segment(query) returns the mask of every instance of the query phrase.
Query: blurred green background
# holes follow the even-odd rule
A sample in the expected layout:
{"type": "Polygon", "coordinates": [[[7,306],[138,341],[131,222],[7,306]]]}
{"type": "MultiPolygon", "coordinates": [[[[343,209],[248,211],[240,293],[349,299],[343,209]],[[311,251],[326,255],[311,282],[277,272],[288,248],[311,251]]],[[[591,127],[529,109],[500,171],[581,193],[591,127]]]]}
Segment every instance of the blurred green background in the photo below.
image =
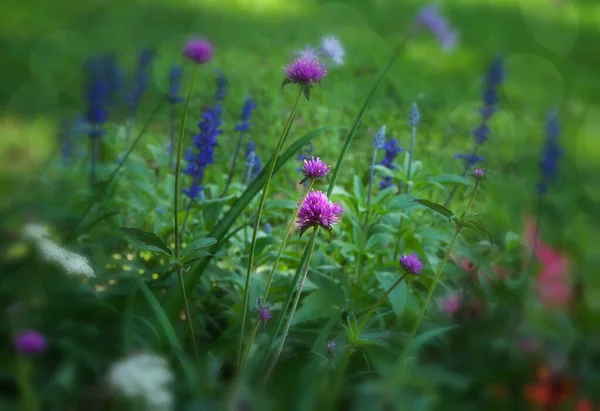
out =
{"type": "MultiPolygon", "coordinates": [[[[319,1],[301,0],[52,0],[7,0],[0,5],[0,45],[3,53],[0,83],[0,182],[5,202],[24,179],[32,178],[56,145],[57,122],[63,115],[81,112],[84,107],[82,77],[84,59],[95,54],[114,51],[125,66],[131,68],[141,47],[153,47],[158,51],[148,101],[158,97],[165,88],[168,69],[172,63],[186,64],[179,54],[183,43],[191,35],[204,35],[215,44],[216,54],[213,66],[222,70],[230,81],[226,107],[230,119],[216,154],[219,165],[229,164],[228,145],[234,141],[233,124],[245,97],[250,94],[258,104],[253,136],[266,159],[273,144],[274,136],[289,109],[290,92],[280,92],[281,70],[295,51],[331,33],[339,37],[346,49],[346,65],[331,70],[322,88],[314,93],[310,103],[302,105],[296,130],[335,124],[350,124],[383,64],[424,2],[404,0],[319,1]]],[[[444,13],[460,33],[460,45],[454,53],[444,54],[431,36],[423,36],[410,43],[381,88],[360,129],[339,182],[348,185],[353,174],[365,175],[372,136],[381,123],[406,148],[409,140],[407,117],[411,102],[418,102],[423,117],[418,137],[416,158],[441,171],[459,173],[463,165],[452,155],[470,150],[472,143],[471,130],[477,123],[483,75],[490,60],[499,53],[505,57],[506,81],[502,90],[500,112],[491,123],[492,136],[481,151],[492,176],[478,209],[493,230],[522,232],[522,216],[535,211],[539,155],[544,139],[546,114],[553,106],[559,108],[562,127],[561,142],[565,149],[558,178],[545,202],[541,236],[558,247],[566,250],[576,262],[576,274],[587,279],[589,303],[598,307],[600,282],[589,275],[600,262],[595,246],[600,240],[599,188],[600,150],[600,5],[596,1],[510,0],[451,0],[441,5],[444,13]]],[[[321,139],[315,142],[315,153],[332,162],[342,144],[321,139]]],[[[207,99],[212,93],[213,74],[207,71],[209,79],[197,88],[207,99]]],[[[141,109],[149,112],[153,103],[149,101],[141,109]]]]}

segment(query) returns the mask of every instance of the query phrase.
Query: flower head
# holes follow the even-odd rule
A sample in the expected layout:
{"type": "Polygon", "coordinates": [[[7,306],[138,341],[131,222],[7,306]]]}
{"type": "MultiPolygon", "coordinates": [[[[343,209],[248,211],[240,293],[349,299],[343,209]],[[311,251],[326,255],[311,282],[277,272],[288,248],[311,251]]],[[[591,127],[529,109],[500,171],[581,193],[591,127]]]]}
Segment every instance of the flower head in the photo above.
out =
{"type": "Polygon", "coordinates": [[[253,111],[257,108],[252,98],[248,97],[245,102],[241,114],[241,120],[235,128],[236,131],[245,132],[249,130],[250,126],[250,122],[251,116],[253,111]]]}
{"type": "Polygon", "coordinates": [[[339,41],[335,36],[325,36],[322,40],[322,48],[325,53],[331,58],[334,63],[338,65],[342,65],[345,52],[343,47],[339,41]]]}
{"type": "Polygon", "coordinates": [[[458,153],[456,154],[455,154],[454,158],[458,159],[462,159],[464,160],[467,167],[471,167],[479,163],[484,161],[484,157],[475,154],[469,153],[458,153]]]}
{"type": "Polygon", "coordinates": [[[558,142],[560,131],[559,125],[557,120],[558,114],[554,109],[549,115],[546,127],[546,138],[545,145],[542,152],[542,157],[540,163],[540,167],[542,176],[542,180],[538,185],[538,190],[540,194],[546,194],[548,189],[548,184],[556,178],[558,161],[562,156],[563,152],[558,142]]]}
{"type": "Polygon", "coordinates": [[[257,306],[256,311],[258,312],[259,320],[260,322],[265,323],[270,319],[272,318],[272,315],[269,304],[263,304],[257,297],[257,306]]]}
{"type": "Polygon", "coordinates": [[[471,175],[475,180],[479,181],[481,180],[485,180],[487,177],[485,170],[481,168],[474,168],[472,171],[471,175]]]}
{"type": "Polygon", "coordinates": [[[377,132],[373,140],[373,144],[375,148],[380,149],[380,148],[384,148],[386,132],[386,126],[382,125],[380,129],[377,132]]]}
{"type": "Polygon", "coordinates": [[[339,203],[332,203],[323,192],[316,190],[312,190],[307,196],[298,213],[297,223],[301,229],[301,235],[309,228],[315,226],[319,226],[325,229],[330,230],[332,226],[340,221],[343,209],[339,203]]]}
{"type": "Polygon", "coordinates": [[[320,62],[317,58],[300,57],[295,59],[283,69],[286,79],[284,86],[286,82],[296,83],[304,86],[308,86],[317,83],[326,76],[327,72],[320,62]]]}
{"type": "Polygon", "coordinates": [[[411,109],[409,115],[409,124],[414,127],[415,127],[419,124],[420,120],[420,113],[417,105],[414,101],[411,106],[411,109]]]}
{"type": "Polygon", "coordinates": [[[460,297],[458,292],[452,292],[440,299],[440,306],[442,311],[449,317],[453,317],[455,313],[459,310],[460,306],[460,297]]]}
{"type": "MultiPolygon", "coordinates": [[[[391,138],[384,143],[383,148],[385,151],[385,156],[379,164],[382,165],[391,170],[395,170],[397,168],[393,163],[395,159],[400,152],[404,151],[403,148],[399,147],[398,142],[395,138],[391,138]]],[[[390,176],[384,176],[380,183],[380,187],[382,190],[392,186],[393,182],[393,178],[390,176]]]]}
{"type": "Polygon", "coordinates": [[[268,235],[270,235],[272,231],[272,227],[270,223],[266,223],[264,229],[265,233],[268,235]]]}
{"type": "Polygon", "coordinates": [[[211,44],[207,40],[203,39],[190,39],[186,44],[183,51],[183,55],[198,64],[203,64],[208,62],[212,59],[213,55],[213,49],[211,44]]]}
{"type": "Polygon", "coordinates": [[[27,330],[19,333],[14,340],[14,344],[15,348],[19,353],[27,355],[37,355],[42,353],[46,348],[47,342],[43,334],[37,331],[33,330],[27,330]]]}
{"type": "Polygon", "coordinates": [[[438,5],[431,5],[422,9],[417,18],[417,23],[431,31],[439,40],[444,50],[449,51],[453,49],[456,45],[458,40],[458,33],[451,28],[447,20],[439,14],[438,5]]]}
{"type": "Polygon", "coordinates": [[[108,378],[110,385],[120,394],[128,398],[138,400],[143,402],[146,410],[153,411],[163,411],[172,410],[174,401],[170,386],[174,379],[166,359],[149,353],[139,353],[114,364],[109,371],[108,378]]]}
{"type": "Polygon", "coordinates": [[[309,45],[306,45],[305,48],[296,53],[295,53],[298,57],[303,58],[312,59],[316,59],[318,58],[318,54],[317,50],[309,45]]]}
{"type": "Polygon", "coordinates": [[[400,257],[400,264],[407,274],[411,274],[418,275],[423,268],[423,264],[416,253],[407,254],[400,257]]]}
{"type": "Polygon", "coordinates": [[[306,179],[319,179],[325,177],[329,174],[331,170],[329,166],[318,157],[313,157],[308,160],[304,160],[303,172],[306,179]]]}
{"type": "Polygon", "coordinates": [[[169,82],[169,89],[167,94],[167,98],[171,104],[175,104],[183,102],[184,100],[179,94],[181,83],[182,71],[180,67],[173,64],[170,70],[168,78],[169,82]]]}

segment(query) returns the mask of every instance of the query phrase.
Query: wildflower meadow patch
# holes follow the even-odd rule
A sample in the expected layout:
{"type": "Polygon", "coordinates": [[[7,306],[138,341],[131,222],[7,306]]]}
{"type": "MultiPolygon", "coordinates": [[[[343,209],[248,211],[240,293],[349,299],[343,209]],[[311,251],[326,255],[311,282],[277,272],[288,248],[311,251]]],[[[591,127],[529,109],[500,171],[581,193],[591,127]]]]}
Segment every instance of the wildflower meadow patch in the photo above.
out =
{"type": "MultiPolygon", "coordinates": [[[[573,170],[572,113],[564,100],[532,104],[527,90],[515,95],[512,53],[498,43],[486,53],[476,53],[467,3],[457,9],[449,3],[410,8],[400,24],[385,17],[386,1],[363,12],[377,14],[387,46],[367,48],[364,37],[376,42],[375,30],[361,28],[351,12],[352,30],[343,21],[315,34],[312,27],[288,38],[286,29],[264,41],[282,49],[269,56],[258,43],[239,48],[222,46],[244,20],[232,17],[231,31],[209,24],[169,40],[136,44],[136,54],[127,62],[116,52],[92,49],[80,56],[79,100],[51,121],[57,124],[56,149],[37,168],[12,179],[10,194],[2,203],[4,241],[2,247],[0,409],[5,410],[380,410],[495,409],[588,410],[600,407],[597,332],[592,303],[597,287],[587,276],[594,234],[558,235],[559,220],[570,216],[563,206],[588,199],[572,185],[572,197],[567,194],[573,170]],[[456,80],[462,64],[477,73],[468,87],[456,80]],[[517,150],[507,149],[515,138],[517,150]]],[[[145,22],[142,31],[161,30],[162,19],[145,22]]],[[[534,90],[554,85],[527,84],[534,90]]],[[[333,15],[350,6],[338,4],[333,15]]]]}

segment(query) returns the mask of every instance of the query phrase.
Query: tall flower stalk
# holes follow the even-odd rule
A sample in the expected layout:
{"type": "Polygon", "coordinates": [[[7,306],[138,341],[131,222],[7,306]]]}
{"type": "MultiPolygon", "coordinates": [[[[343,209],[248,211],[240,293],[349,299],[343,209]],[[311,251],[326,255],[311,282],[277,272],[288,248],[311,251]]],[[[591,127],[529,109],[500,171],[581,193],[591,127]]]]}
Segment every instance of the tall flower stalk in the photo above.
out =
{"type": "Polygon", "coordinates": [[[538,230],[539,230],[542,211],[543,198],[547,193],[550,182],[554,181],[556,177],[559,159],[563,156],[563,151],[560,146],[558,140],[560,133],[560,127],[558,123],[558,114],[557,110],[551,110],[548,116],[546,127],[546,138],[543,150],[542,150],[540,163],[541,179],[537,186],[538,200],[538,205],[536,215],[536,227],[534,235],[534,242],[532,250],[532,254],[530,258],[529,267],[532,267],[539,235],[538,230]]]}
{"type": "Polygon", "coordinates": [[[362,270],[362,258],[366,245],[368,229],[370,209],[372,193],[372,188],[374,176],[374,170],[375,168],[378,150],[384,148],[386,131],[386,127],[384,124],[376,134],[373,140],[373,144],[374,148],[372,158],[369,177],[365,218],[363,225],[363,233],[362,240],[357,258],[355,270],[355,275],[357,283],[359,283],[362,270]]]}
{"type": "Polygon", "coordinates": [[[283,88],[288,84],[293,83],[298,85],[298,94],[292,109],[284,127],[279,137],[275,150],[271,159],[259,203],[255,222],[252,237],[244,288],[244,293],[242,315],[242,321],[238,346],[238,366],[242,363],[243,345],[250,290],[249,291],[250,277],[253,268],[253,264],[257,235],[266,197],[275,167],[276,161],[282,146],[295,117],[302,94],[309,100],[310,98],[310,90],[314,84],[320,84],[320,81],[328,74],[321,64],[318,59],[298,58],[284,68],[285,77],[282,86],[283,88]]]}
{"type": "MultiPolygon", "coordinates": [[[[499,55],[491,63],[485,77],[485,84],[482,99],[483,104],[480,109],[481,121],[478,127],[473,130],[474,141],[473,150],[469,153],[459,153],[455,155],[455,158],[464,160],[464,168],[461,176],[465,176],[469,170],[484,159],[478,153],[479,148],[488,140],[490,133],[490,129],[488,124],[490,119],[497,110],[498,98],[498,89],[504,80],[503,60],[499,55]]],[[[450,203],[458,188],[456,184],[443,205],[447,206],[450,203]]]]}
{"type": "Polygon", "coordinates": [[[456,225],[453,236],[438,267],[433,281],[429,289],[424,302],[422,303],[421,308],[410,334],[406,342],[398,363],[398,376],[402,373],[404,368],[404,364],[421,323],[425,313],[428,308],[435,289],[439,281],[454,246],[463,227],[462,218],[467,216],[472,207],[479,185],[480,181],[485,179],[485,172],[481,169],[474,169],[472,175],[475,180],[475,185],[471,194],[469,202],[460,220],[456,220],[456,225]]]}
{"type": "Polygon", "coordinates": [[[264,376],[263,383],[268,379],[278,360],[281,353],[298,305],[310,265],[310,261],[314,248],[319,227],[332,231],[332,226],[340,221],[343,208],[337,203],[332,203],[325,194],[320,191],[313,190],[307,196],[298,213],[298,218],[297,222],[300,228],[301,235],[307,230],[312,227],[313,231],[308,244],[308,252],[307,257],[293,303],[289,313],[288,320],[283,331],[280,343],[276,349],[272,360],[264,376]]]}
{"type": "MultiPolygon", "coordinates": [[[[304,179],[298,184],[302,184],[306,181],[308,183],[300,200],[286,228],[284,236],[277,253],[276,257],[269,275],[263,296],[261,301],[261,305],[265,305],[269,294],[270,288],[276,272],[282,253],[286,246],[291,234],[291,230],[300,210],[304,203],[308,194],[316,181],[327,176],[331,172],[330,167],[318,158],[313,158],[309,160],[304,160],[304,166],[302,170],[304,174],[304,179]]],[[[256,335],[258,327],[262,320],[260,315],[256,321],[251,333],[242,361],[242,368],[244,365],[249,351],[256,335]]]]}
{"type": "Polygon", "coordinates": [[[252,113],[257,107],[251,97],[248,97],[245,102],[241,114],[241,119],[240,123],[234,129],[239,132],[239,134],[235,149],[233,154],[231,167],[228,176],[226,184],[221,197],[225,196],[233,179],[233,175],[234,175],[240,150],[243,142],[244,134],[248,132],[251,124],[250,122],[252,113]]]}
{"type": "Polygon", "coordinates": [[[175,135],[176,109],[177,105],[185,101],[179,96],[179,92],[181,84],[182,71],[180,67],[174,64],[170,69],[168,78],[169,82],[169,88],[166,96],[168,101],[170,104],[170,130],[169,137],[170,135],[169,146],[169,170],[172,170],[173,166],[173,160],[175,149],[175,135]]]}
{"type": "Polygon", "coordinates": [[[196,358],[199,363],[199,355],[195,338],[194,329],[188,300],[186,294],[182,266],[179,261],[180,255],[179,214],[180,176],[181,172],[181,161],[186,122],[199,64],[205,64],[212,59],[212,47],[206,40],[190,40],[184,48],[183,55],[187,57],[195,63],[189,87],[182,117],[176,160],[175,180],[174,191],[174,229],[175,245],[174,256],[176,261],[175,266],[184,300],[186,313],[194,347],[196,358]]]}
{"type": "MultiPolygon", "coordinates": [[[[414,148],[416,140],[416,131],[420,121],[420,114],[416,102],[413,102],[411,108],[409,115],[409,123],[411,126],[411,142],[409,152],[409,157],[406,172],[405,194],[409,193],[410,180],[412,171],[412,165],[414,152],[414,148]]],[[[402,229],[404,221],[404,217],[401,215],[397,233],[393,256],[393,259],[396,260],[398,256],[402,234],[402,229]]]]}

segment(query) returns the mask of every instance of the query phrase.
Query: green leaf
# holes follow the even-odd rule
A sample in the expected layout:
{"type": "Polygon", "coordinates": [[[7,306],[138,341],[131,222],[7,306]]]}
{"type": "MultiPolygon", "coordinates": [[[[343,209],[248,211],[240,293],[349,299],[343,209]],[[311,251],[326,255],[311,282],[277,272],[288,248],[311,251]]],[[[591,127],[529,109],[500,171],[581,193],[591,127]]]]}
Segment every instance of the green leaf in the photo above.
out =
{"type": "MultiPolygon", "coordinates": [[[[403,317],[408,296],[408,289],[405,281],[403,281],[389,294],[388,298],[393,309],[398,319],[403,317]]],[[[382,272],[378,270],[375,275],[383,290],[383,292],[387,291],[397,280],[399,273],[382,272]]]]}
{"type": "Polygon", "coordinates": [[[164,252],[169,255],[173,255],[173,252],[167,244],[159,237],[155,234],[151,232],[147,232],[139,229],[127,227],[119,227],[120,230],[143,243],[145,246],[140,248],[149,250],[154,251],[164,252]]]}
{"type": "Polygon", "coordinates": [[[432,339],[441,335],[452,329],[458,327],[458,325],[451,325],[447,326],[437,327],[431,330],[424,332],[414,339],[409,349],[409,353],[415,353],[420,347],[424,345],[432,339]]]}
{"type": "Polygon", "coordinates": [[[449,218],[453,216],[454,216],[454,214],[451,210],[444,206],[440,204],[432,202],[428,200],[422,199],[416,199],[412,202],[416,202],[432,210],[449,218]]]}
{"type": "Polygon", "coordinates": [[[277,210],[281,209],[286,210],[293,210],[296,208],[297,204],[295,201],[287,199],[275,199],[273,200],[269,200],[269,201],[265,207],[265,210],[277,210]]]}
{"type": "Polygon", "coordinates": [[[354,193],[355,196],[359,207],[366,201],[366,197],[362,183],[360,179],[357,175],[354,175],[353,181],[354,193]]]}
{"type": "Polygon", "coordinates": [[[217,240],[211,237],[207,237],[196,240],[191,243],[180,252],[180,257],[182,258],[186,256],[191,253],[195,252],[203,248],[209,247],[216,244],[217,240]]]}
{"type": "Polygon", "coordinates": [[[366,249],[373,252],[382,251],[385,245],[390,243],[393,241],[393,237],[388,233],[378,233],[371,235],[367,242],[366,249]]]}
{"type": "Polygon", "coordinates": [[[430,177],[426,180],[430,182],[441,183],[451,183],[464,185],[469,186],[473,186],[473,180],[459,175],[453,174],[441,174],[434,177],[430,177]]]}
{"type": "Polygon", "coordinates": [[[490,235],[489,231],[478,222],[474,220],[469,220],[462,223],[462,226],[467,227],[486,235],[490,236],[490,235]]]}
{"type": "Polygon", "coordinates": [[[316,291],[305,297],[304,297],[302,305],[295,314],[291,324],[299,324],[303,322],[329,317],[338,311],[339,308],[331,301],[331,299],[327,293],[323,291],[316,291]]]}
{"type": "Polygon", "coordinates": [[[191,363],[185,356],[184,351],[176,334],[164,310],[159,302],[145,283],[139,276],[130,277],[135,281],[147,300],[158,321],[163,334],[167,339],[171,347],[173,352],[175,352],[188,379],[189,386],[194,386],[196,379],[191,363]]]}
{"type": "Polygon", "coordinates": [[[389,207],[391,210],[402,209],[406,209],[416,207],[417,205],[413,203],[414,196],[407,194],[402,194],[394,197],[391,201],[389,207]]]}
{"type": "MultiPolygon", "coordinates": [[[[242,194],[232,205],[208,236],[215,238],[217,242],[211,249],[213,256],[225,243],[225,239],[229,231],[242,212],[263,187],[270,162],[270,160],[263,169],[242,194]]],[[[328,131],[342,128],[339,126],[329,126],[316,129],[301,137],[293,143],[280,155],[275,164],[274,175],[280,170],[287,161],[296,156],[298,151],[314,138],[318,135],[328,131]]],[[[201,276],[210,262],[211,256],[206,257],[191,271],[186,280],[186,291],[190,292],[201,276]]],[[[170,318],[174,317],[177,311],[177,307],[181,307],[182,297],[180,290],[172,290],[165,306],[170,318]]]]}
{"type": "Polygon", "coordinates": [[[212,254],[206,250],[199,249],[199,250],[194,251],[180,258],[182,264],[189,265],[193,262],[212,254]]]}
{"type": "Polygon", "coordinates": [[[293,82],[288,78],[287,77],[285,78],[284,79],[282,83],[282,88],[281,86],[282,90],[287,84],[289,84],[293,82]]]}
{"type": "Polygon", "coordinates": [[[308,102],[309,100],[310,102],[310,86],[306,85],[303,86],[302,87],[301,85],[304,96],[308,102]]]}

